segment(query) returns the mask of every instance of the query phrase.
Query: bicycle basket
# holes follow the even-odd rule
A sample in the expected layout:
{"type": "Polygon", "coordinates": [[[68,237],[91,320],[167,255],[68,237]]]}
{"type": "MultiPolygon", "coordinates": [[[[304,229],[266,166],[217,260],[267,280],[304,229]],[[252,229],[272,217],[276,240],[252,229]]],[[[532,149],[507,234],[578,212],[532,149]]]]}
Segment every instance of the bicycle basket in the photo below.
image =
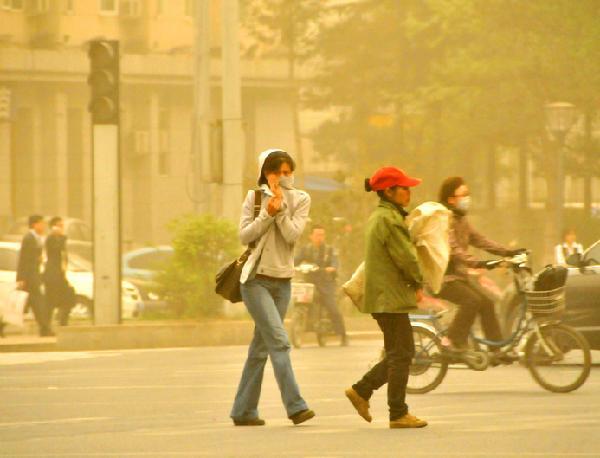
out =
{"type": "Polygon", "coordinates": [[[565,286],[554,289],[545,291],[536,291],[530,290],[525,292],[527,304],[527,308],[534,318],[543,321],[552,321],[559,320],[565,309],[565,286]]]}

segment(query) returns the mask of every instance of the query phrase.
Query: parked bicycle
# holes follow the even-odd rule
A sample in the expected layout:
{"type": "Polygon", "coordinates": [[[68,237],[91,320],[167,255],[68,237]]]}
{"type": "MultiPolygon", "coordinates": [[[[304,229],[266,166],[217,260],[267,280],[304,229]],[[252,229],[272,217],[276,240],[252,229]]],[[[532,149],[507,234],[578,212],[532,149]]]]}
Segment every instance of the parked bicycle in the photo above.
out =
{"type": "Polygon", "coordinates": [[[465,364],[473,370],[486,370],[490,364],[488,353],[482,346],[492,345],[501,348],[499,355],[506,361],[514,355],[527,367],[534,380],[545,389],[557,393],[564,393],[576,390],[583,385],[589,376],[591,368],[591,354],[589,344],[583,335],[575,329],[561,323],[561,317],[565,308],[564,285],[550,291],[534,291],[532,270],[528,267],[528,254],[521,254],[514,257],[496,261],[498,265],[510,267],[513,273],[515,288],[520,298],[519,316],[510,336],[503,341],[490,341],[471,334],[472,349],[463,353],[452,352],[443,344],[447,335],[447,329],[442,324],[440,318],[445,313],[411,315],[415,345],[415,357],[410,369],[410,375],[407,391],[414,394],[423,394],[431,391],[441,384],[446,375],[450,364],[465,364]]]}

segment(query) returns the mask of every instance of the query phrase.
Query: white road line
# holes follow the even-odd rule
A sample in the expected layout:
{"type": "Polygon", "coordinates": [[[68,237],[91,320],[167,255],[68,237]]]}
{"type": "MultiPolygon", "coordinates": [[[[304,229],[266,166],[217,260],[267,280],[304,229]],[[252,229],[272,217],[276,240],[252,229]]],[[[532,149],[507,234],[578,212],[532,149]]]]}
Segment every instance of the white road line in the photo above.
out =
{"type": "Polygon", "coordinates": [[[73,418],[68,418],[49,420],[24,421],[16,422],[8,422],[0,423],[0,427],[28,426],[33,425],[60,424],[65,424],[86,422],[95,421],[104,421],[114,419],[110,417],[75,417],[73,418]]]}

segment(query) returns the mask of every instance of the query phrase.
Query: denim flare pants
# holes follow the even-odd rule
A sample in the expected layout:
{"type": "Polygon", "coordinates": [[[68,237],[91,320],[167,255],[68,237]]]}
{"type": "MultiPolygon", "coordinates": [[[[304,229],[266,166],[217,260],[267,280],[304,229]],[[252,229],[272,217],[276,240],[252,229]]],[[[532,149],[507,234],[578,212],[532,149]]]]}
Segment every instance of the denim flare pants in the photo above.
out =
{"type": "Polygon", "coordinates": [[[247,358],[232,410],[230,415],[232,419],[241,420],[258,418],[258,406],[265,365],[269,355],[276,379],[288,417],[308,408],[306,403],[300,394],[291,364],[290,353],[291,347],[283,322],[290,301],[291,291],[291,283],[289,279],[270,279],[262,277],[247,280],[241,287],[242,298],[255,323],[254,337],[250,345],[247,358]]]}

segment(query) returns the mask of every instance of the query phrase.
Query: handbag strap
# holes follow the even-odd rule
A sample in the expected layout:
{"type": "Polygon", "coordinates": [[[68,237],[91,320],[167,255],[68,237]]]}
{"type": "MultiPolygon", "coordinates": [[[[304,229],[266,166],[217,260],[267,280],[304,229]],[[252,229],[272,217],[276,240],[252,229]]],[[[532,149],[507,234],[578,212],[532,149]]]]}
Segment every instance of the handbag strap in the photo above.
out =
{"type": "MultiPolygon", "coordinates": [[[[254,192],[254,219],[256,219],[260,213],[261,209],[261,207],[262,193],[260,189],[256,189],[254,192]]],[[[249,245],[249,248],[253,249],[256,245],[256,241],[252,241],[249,245]]]]}

